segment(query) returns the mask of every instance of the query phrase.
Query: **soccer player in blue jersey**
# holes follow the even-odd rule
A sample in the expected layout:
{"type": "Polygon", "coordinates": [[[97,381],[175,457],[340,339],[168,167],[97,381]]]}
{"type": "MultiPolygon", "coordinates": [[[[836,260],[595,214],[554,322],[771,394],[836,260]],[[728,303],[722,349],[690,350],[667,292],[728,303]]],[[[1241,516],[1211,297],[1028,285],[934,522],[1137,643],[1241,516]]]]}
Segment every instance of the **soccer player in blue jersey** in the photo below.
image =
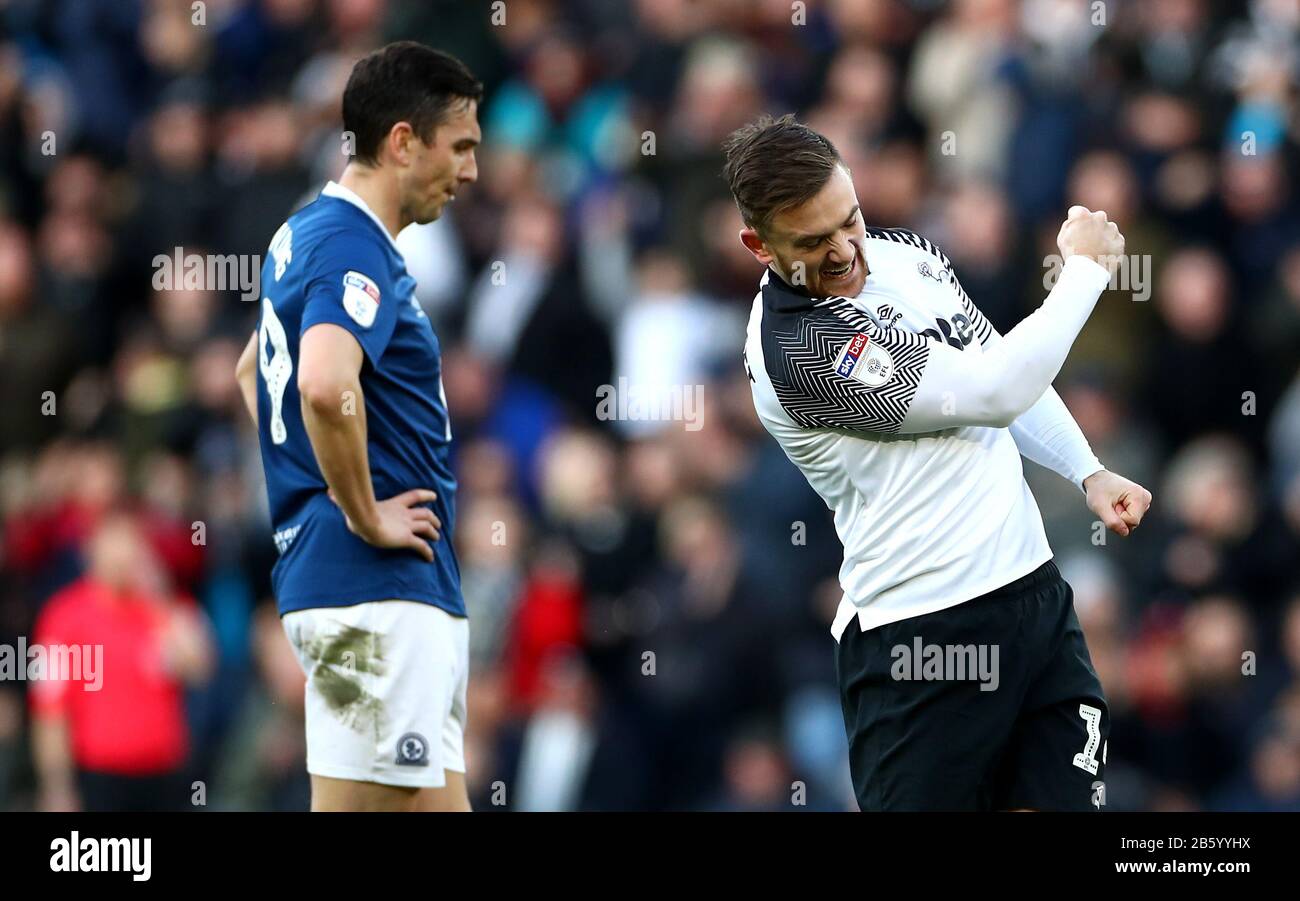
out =
{"type": "Polygon", "coordinates": [[[316,200],[289,218],[273,236],[262,272],[260,322],[241,358],[236,377],[258,428],[278,557],[272,579],[284,628],[306,672],[307,758],[314,810],[469,810],[463,753],[468,669],[468,630],[456,556],[451,543],[456,485],[448,458],[452,434],[442,383],[440,345],[413,292],[416,286],[393,239],[407,224],[434,221],[462,187],[476,180],[477,110],[483,87],[458,59],[413,42],[398,42],[372,53],[355,64],[342,98],[343,125],[356,150],[339,181],[328,183],[316,200]]]}

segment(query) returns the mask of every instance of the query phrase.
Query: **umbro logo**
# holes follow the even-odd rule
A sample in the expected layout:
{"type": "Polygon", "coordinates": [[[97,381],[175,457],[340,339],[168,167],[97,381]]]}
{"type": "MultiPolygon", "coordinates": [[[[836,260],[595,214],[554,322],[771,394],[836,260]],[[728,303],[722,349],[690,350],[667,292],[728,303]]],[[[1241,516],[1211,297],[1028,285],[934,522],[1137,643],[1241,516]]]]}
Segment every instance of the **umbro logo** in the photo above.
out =
{"type": "Polygon", "coordinates": [[[884,305],[878,309],[877,313],[881,326],[887,328],[893,327],[903,314],[895,312],[892,305],[884,305]]]}

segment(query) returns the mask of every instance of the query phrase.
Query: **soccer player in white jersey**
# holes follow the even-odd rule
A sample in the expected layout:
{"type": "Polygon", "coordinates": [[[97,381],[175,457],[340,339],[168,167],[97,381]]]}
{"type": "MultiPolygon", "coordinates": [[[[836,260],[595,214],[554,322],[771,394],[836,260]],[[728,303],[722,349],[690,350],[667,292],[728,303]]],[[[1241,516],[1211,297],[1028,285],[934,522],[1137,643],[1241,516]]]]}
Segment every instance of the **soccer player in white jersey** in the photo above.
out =
{"type": "Polygon", "coordinates": [[[1077,484],[1087,505],[1109,529],[1124,537],[1139,525],[1152,499],[1148,490],[1103,468],[1051,384],[1110,277],[1103,263],[1124,253],[1124,238],[1103,212],[1072,207],[1057,239],[1065,262],[1058,281],[1040,307],[1004,336],[998,334],[963,290],[946,255],[910,230],[866,228],[849,172],[827,138],[788,117],[762,119],[735,132],[725,144],[725,176],[745,222],[740,241],[766,267],[750,319],[744,359],[759,418],[830,508],[845,552],[839,580],[844,593],[832,630],[855,794],[862,810],[1086,810],[1099,806],[1109,727],[1108,707],[1074,611],[1072,593],[1054,565],[1037,507],[1022,475],[1022,455],[1077,484]]]}

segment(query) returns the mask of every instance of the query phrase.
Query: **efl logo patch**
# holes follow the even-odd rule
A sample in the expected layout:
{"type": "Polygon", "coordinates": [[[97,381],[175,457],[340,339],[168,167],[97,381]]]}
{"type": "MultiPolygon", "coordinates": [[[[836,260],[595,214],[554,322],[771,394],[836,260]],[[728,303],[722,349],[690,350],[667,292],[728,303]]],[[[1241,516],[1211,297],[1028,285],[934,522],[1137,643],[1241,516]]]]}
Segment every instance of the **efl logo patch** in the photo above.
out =
{"type": "Polygon", "coordinates": [[[894,366],[891,354],[879,344],[872,345],[866,333],[858,333],[847,343],[835,360],[835,370],[839,376],[857,381],[869,387],[878,387],[886,383],[893,374],[894,366]]]}
{"type": "Polygon", "coordinates": [[[345,310],[352,319],[364,328],[369,328],[374,322],[379,308],[380,292],[374,281],[361,273],[354,271],[347,271],[343,278],[344,291],[342,300],[345,310]]]}

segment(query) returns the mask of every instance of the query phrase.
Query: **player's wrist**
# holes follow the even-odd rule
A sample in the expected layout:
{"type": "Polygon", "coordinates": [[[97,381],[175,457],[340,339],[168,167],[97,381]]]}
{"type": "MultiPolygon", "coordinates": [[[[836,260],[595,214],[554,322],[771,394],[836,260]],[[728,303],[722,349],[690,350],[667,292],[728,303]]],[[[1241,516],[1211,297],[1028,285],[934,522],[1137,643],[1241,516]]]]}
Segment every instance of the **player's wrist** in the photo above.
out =
{"type": "Polygon", "coordinates": [[[1080,276],[1095,279],[1104,277],[1107,283],[1110,278],[1110,271],[1102,261],[1106,258],[1083,253],[1072,253],[1065,258],[1063,272],[1078,272],[1080,276]]]}
{"type": "Polygon", "coordinates": [[[1063,293],[1068,297],[1085,300],[1090,304],[1094,304],[1107,289],[1111,280],[1111,275],[1108,269],[1090,257],[1080,254],[1073,254],[1065,259],[1060,275],[1050,297],[1063,293]]]}
{"type": "Polygon", "coordinates": [[[377,503],[372,498],[368,504],[363,504],[354,512],[345,511],[355,533],[364,540],[368,542],[375,538],[380,532],[381,519],[377,503]]]}
{"type": "Polygon", "coordinates": [[[1094,483],[1098,479],[1108,474],[1108,472],[1103,466],[1083,477],[1080,481],[1080,487],[1086,492],[1090,490],[1090,483],[1094,483]]]}

